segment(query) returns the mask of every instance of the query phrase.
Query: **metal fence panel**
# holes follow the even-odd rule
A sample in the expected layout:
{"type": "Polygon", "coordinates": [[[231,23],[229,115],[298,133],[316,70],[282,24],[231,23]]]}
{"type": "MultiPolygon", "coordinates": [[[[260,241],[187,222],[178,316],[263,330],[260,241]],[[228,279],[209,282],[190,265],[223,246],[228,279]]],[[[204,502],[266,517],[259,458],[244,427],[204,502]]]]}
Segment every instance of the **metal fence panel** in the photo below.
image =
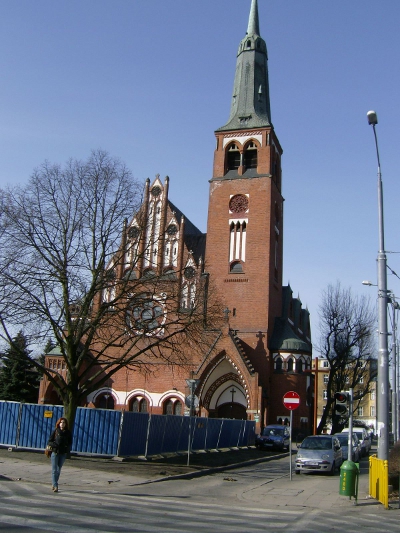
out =
{"type": "Polygon", "coordinates": [[[30,404],[21,404],[21,412],[19,432],[17,438],[17,447],[36,449],[44,449],[55,426],[57,419],[63,416],[63,406],[30,404]]]}
{"type": "Polygon", "coordinates": [[[166,424],[164,433],[163,437],[162,448],[162,453],[174,453],[180,451],[179,448],[180,436],[183,429],[183,416],[170,415],[166,415],[166,424]]]}
{"type": "Polygon", "coordinates": [[[221,428],[221,432],[218,447],[221,448],[227,448],[237,445],[234,442],[234,436],[235,438],[234,432],[235,426],[232,422],[237,422],[236,420],[224,419],[221,428]]]}
{"type": "Polygon", "coordinates": [[[118,450],[118,444],[121,416],[121,411],[108,410],[104,409],[77,408],[74,429],[72,451],[84,453],[107,455],[116,455],[118,450]]]}
{"type": "Polygon", "coordinates": [[[194,427],[193,431],[191,448],[194,450],[202,450],[206,449],[207,425],[207,418],[194,418],[193,423],[194,421],[194,427]]]}
{"type": "Polygon", "coordinates": [[[147,413],[124,412],[123,416],[119,449],[118,454],[122,456],[137,455],[144,455],[146,450],[146,442],[149,419],[149,414],[147,413]]]}
{"type": "Polygon", "coordinates": [[[164,438],[167,419],[166,415],[151,415],[149,434],[149,438],[147,451],[147,455],[156,455],[162,453],[162,443],[164,438]]]}
{"type": "Polygon", "coordinates": [[[20,409],[20,402],[14,402],[0,401],[0,444],[4,445],[15,446],[17,439],[17,433],[20,409]]]}
{"type": "Polygon", "coordinates": [[[245,427],[242,435],[241,442],[240,446],[251,446],[255,445],[255,422],[253,421],[246,421],[245,427]]]}
{"type": "Polygon", "coordinates": [[[214,449],[218,447],[219,439],[221,428],[223,421],[222,419],[217,419],[207,418],[207,431],[205,449],[214,449]]]}
{"type": "Polygon", "coordinates": [[[189,427],[191,421],[191,427],[193,432],[194,420],[195,422],[195,417],[190,418],[189,416],[184,416],[180,418],[182,418],[181,431],[180,429],[179,439],[177,443],[177,451],[186,451],[188,448],[188,443],[189,427]]]}
{"type": "MultiPolygon", "coordinates": [[[[110,455],[153,455],[163,453],[172,453],[187,450],[189,428],[191,424],[191,446],[192,450],[209,449],[253,445],[255,438],[255,423],[251,421],[203,418],[169,415],[150,415],[146,413],[134,413],[100,409],[78,408],[75,421],[72,451],[79,453],[110,455]]],[[[0,444],[33,449],[44,449],[51,433],[54,429],[56,420],[63,415],[63,406],[28,404],[0,401],[0,444]]]]}

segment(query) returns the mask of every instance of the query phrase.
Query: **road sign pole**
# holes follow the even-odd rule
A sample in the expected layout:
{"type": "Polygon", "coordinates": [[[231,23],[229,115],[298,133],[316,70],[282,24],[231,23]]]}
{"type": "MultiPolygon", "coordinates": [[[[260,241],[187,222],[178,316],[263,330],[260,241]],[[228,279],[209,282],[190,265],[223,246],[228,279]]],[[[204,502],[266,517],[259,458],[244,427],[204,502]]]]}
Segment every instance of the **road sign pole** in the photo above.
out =
{"type": "Polygon", "coordinates": [[[290,391],[285,393],[283,397],[283,403],[286,408],[290,411],[290,417],[289,440],[289,460],[290,480],[292,480],[292,435],[293,419],[293,415],[292,411],[298,408],[300,404],[300,397],[298,393],[294,391],[290,391]]]}
{"type": "Polygon", "coordinates": [[[293,415],[293,411],[291,408],[290,413],[290,429],[289,448],[290,474],[290,482],[292,479],[292,425],[293,415]]]}
{"type": "Polygon", "coordinates": [[[194,414],[195,392],[195,390],[201,380],[195,379],[187,379],[186,382],[188,386],[190,391],[189,421],[188,442],[187,465],[188,467],[190,463],[191,444],[192,422],[192,417],[194,414]]]}

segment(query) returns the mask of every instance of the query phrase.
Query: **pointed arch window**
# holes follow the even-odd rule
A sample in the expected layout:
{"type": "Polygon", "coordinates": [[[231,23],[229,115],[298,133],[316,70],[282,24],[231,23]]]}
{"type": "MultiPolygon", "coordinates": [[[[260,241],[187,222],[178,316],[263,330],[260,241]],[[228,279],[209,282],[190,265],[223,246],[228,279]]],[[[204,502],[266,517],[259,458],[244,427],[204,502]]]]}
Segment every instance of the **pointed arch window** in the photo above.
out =
{"type": "Polygon", "coordinates": [[[196,285],[194,281],[189,283],[185,283],[182,288],[181,299],[181,306],[180,304],[181,311],[188,311],[194,308],[195,303],[196,289],[196,285]]]}
{"type": "Polygon", "coordinates": [[[246,169],[252,169],[257,168],[258,161],[258,157],[257,146],[254,142],[250,142],[246,147],[245,149],[244,156],[244,165],[246,169]]]}
{"type": "Polygon", "coordinates": [[[289,358],[287,364],[287,371],[289,372],[293,372],[294,363],[293,358],[289,358]]]}
{"type": "Polygon", "coordinates": [[[277,372],[281,372],[283,367],[283,361],[281,357],[279,356],[278,356],[275,361],[275,371],[277,372]]]}
{"type": "Polygon", "coordinates": [[[246,240],[247,224],[246,220],[240,220],[234,221],[232,220],[230,224],[230,250],[229,254],[230,272],[236,272],[243,271],[242,266],[245,262],[246,256],[246,240]]]}
{"type": "Polygon", "coordinates": [[[231,143],[233,144],[230,144],[227,153],[227,171],[233,170],[237,170],[239,168],[240,164],[240,153],[239,148],[235,143],[231,143]]]}

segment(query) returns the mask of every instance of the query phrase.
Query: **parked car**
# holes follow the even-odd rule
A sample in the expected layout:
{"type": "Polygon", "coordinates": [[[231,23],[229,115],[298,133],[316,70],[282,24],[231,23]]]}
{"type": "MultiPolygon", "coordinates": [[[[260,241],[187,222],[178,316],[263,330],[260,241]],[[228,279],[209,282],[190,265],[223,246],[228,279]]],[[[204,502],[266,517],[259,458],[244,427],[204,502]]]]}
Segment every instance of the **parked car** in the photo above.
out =
{"type": "Polygon", "coordinates": [[[339,441],[337,437],[333,435],[316,435],[305,438],[299,447],[295,460],[295,473],[300,475],[300,472],[325,472],[334,475],[336,469],[339,469],[343,461],[342,449],[339,441]]]}
{"type": "Polygon", "coordinates": [[[290,432],[288,427],[286,426],[275,424],[277,425],[268,425],[262,430],[261,434],[256,436],[256,446],[259,448],[283,450],[285,449],[289,450],[290,440],[290,432]]]}
{"type": "MultiPolygon", "coordinates": [[[[352,458],[350,459],[354,462],[359,462],[362,452],[361,448],[361,444],[356,433],[353,432],[352,458]]],[[[343,460],[344,461],[348,459],[348,433],[338,433],[338,434],[333,435],[337,437],[341,445],[342,450],[343,460]]]]}
{"type": "MultiPolygon", "coordinates": [[[[356,433],[361,444],[361,448],[362,452],[361,455],[362,457],[368,455],[371,448],[371,440],[370,436],[365,428],[361,427],[353,427],[353,433],[356,433]]],[[[349,432],[349,428],[342,429],[342,433],[348,434],[349,432]]]]}

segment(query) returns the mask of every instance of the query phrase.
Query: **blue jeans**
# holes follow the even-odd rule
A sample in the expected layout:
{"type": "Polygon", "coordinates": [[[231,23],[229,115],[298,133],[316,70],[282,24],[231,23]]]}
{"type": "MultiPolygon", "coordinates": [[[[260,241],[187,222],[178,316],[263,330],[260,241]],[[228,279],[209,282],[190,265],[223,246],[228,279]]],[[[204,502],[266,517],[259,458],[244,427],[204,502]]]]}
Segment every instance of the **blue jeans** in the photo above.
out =
{"type": "Polygon", "coordinates": [[[66,458],[66,454],[60,454],[52,452],[51,458],[52,472],[52,486],[58,488],[58,482],[60,475],[61,469],[63,465],[66,458]]]}

